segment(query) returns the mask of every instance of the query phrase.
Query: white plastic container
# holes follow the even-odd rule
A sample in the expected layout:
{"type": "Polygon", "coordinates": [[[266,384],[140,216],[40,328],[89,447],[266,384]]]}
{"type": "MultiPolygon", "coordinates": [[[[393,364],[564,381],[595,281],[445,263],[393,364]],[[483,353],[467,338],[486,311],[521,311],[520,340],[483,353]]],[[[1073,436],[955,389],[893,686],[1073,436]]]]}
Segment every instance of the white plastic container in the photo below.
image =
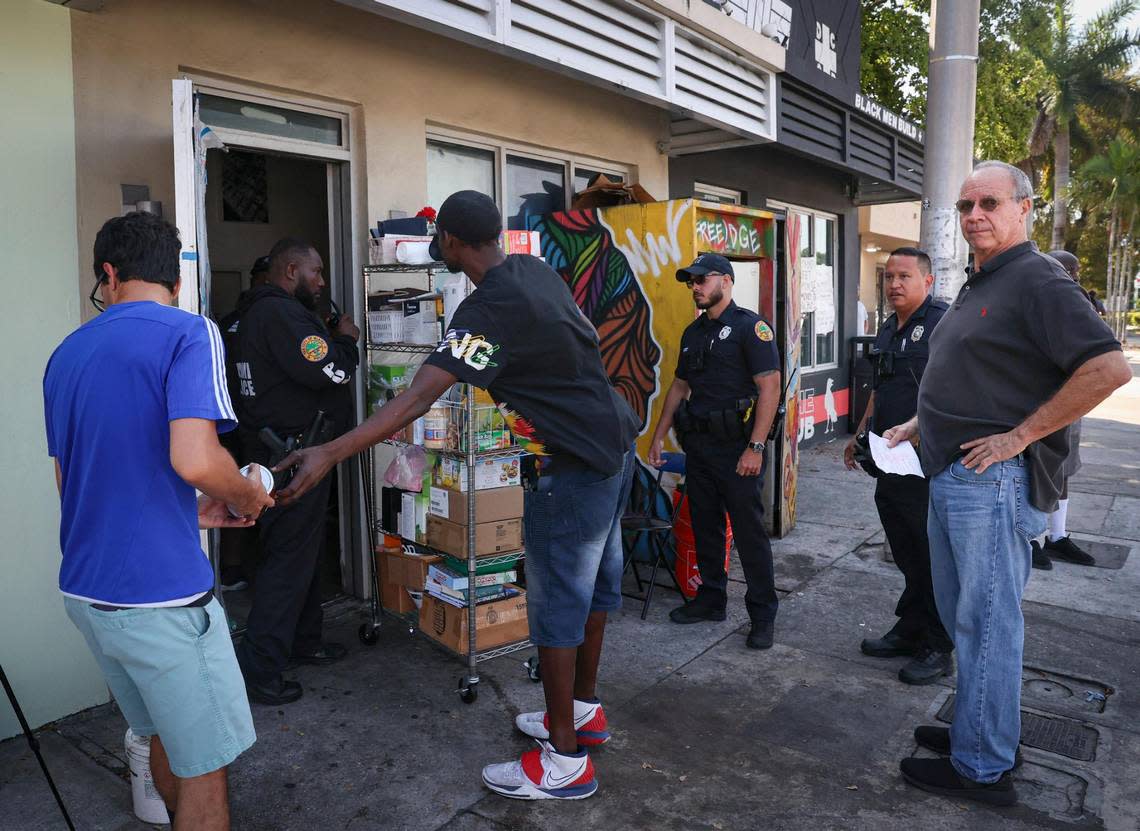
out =
{"type": "MultiPolygon", "coordinates": [[[[274,487],[274,478],[272,473],[269,468],[263,465],[257,465],[262,485],[267,494],[272,494],[274,487]]],[[[251,467],[255,466],[255,462],[242,467],[239,471],[243,477],[247,477],[251,467]]],[[[240,512],[231,505],[227,505],[230,514],[235,517],[241,516],[240,512]]]]}
{"type": "Polygon", "coordinates": [[[124,744],[130,769],[133,809],[137,818],[144,823],[157,824],[169,824],[169,817],[164,801],[155,787],[149,761],[150,753],[150,737],[134,736],[132,729],[128,728],[125,735],[124,744]]]}

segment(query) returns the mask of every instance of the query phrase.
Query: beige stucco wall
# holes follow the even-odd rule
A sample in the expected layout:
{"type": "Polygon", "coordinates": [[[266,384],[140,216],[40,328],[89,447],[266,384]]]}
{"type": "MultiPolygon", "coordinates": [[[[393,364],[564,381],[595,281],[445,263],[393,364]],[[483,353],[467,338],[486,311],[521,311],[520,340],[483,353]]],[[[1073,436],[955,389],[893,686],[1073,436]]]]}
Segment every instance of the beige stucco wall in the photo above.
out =
{"type": "MultiPolygon", "coordinates": [[[[429,125],[444,126],[634,166],[643,185],[659,199],[668,196],[667,157],[657,152],[657,142],[668,138],[668,114],[656,107],[327,0],[107,0],[102,12],[72,15],[76,103],[80,263],[84,263],[101,222],[119,211],[119,183],[148,184],[152,199],[162,201],[167,218],[173,219],[174,201],[170,81],[188,72],[256,85],[271,96],[275,90],[352,105],[357,162],[354,181],[359,208],[356,231],[363,246],[366,227],[392,209],[415,211],[426,202],[425,133],[429,125]]],[[[82,292],[89,290],[88,277],[82,276],[82,292]]]]}

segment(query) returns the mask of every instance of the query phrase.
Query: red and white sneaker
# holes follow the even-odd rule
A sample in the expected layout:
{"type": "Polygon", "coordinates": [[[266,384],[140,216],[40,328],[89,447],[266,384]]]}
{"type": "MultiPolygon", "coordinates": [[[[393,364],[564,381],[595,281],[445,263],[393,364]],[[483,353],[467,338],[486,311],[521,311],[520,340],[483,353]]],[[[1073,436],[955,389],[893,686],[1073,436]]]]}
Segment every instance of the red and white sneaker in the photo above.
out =
{"type": "Polygon", "coordinates": [[[556,799],[576,800],[590,797],[598,788],[593,764],[584,749],[574,754],[560,754],[547,741],[538,741],[539,747],[523,754],[519,761],[489,765],[482,770],[483,783],[492,790],[506,797],[523,800],[556,799]]]}
{"type": "MultiPolygon", "coordinates": [[[[597,746],[608,742],[611,737],[604,711],[599,701],[582,701],[574,699],[574,723],[579,746],[597,746]]],[[[520,714],[516,719],[516,725],[521,732],[536,739],[549,740],[549,715],[544,711],[520,714]]]]}

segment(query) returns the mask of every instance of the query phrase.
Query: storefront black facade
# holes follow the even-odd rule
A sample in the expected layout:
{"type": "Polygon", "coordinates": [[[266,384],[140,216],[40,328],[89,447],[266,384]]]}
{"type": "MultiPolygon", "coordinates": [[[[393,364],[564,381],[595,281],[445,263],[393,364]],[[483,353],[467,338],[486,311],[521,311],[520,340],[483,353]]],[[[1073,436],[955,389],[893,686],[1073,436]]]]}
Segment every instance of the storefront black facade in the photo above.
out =
{"type": "Polygon", "coordinates": [[[811,267],[832,269],[831,298],[818,271],[811,297],[804,296],[805,308],[814,309],[803,314],[798,434],[801,447],[845,435],[849,398],[849,345],[855,330],[860,263],[858,207],[864,205],[920,199],[923,173],[922,130],[859,95],[860,42],[858,0],[795,0],[785,73],[778,76],[777,142],[673,157],[670,166],[670,195],[674,198],[716,191],[722,198],[738,196],[742,204],[783,214],[799,212],[810,229],[806,238],[801,231],[801,261],[812,260],[811,267]],[[832,307],[815,309],[817,299],[832,307]]]}

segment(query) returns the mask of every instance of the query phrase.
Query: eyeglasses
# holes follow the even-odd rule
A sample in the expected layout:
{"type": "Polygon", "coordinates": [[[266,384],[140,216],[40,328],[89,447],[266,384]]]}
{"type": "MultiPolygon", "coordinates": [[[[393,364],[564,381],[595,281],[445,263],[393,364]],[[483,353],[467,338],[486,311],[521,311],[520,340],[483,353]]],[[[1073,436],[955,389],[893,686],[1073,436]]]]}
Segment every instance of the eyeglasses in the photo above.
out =
{"type": "Polygon", "coordinates": [[[707,278],[716,276],[717,277],[723,276],[723,275],[712,273],[707,274],[691,275],[686,279],[685,283],[688,288],[692,288],[694,285],[699,286],[703,285],[707,278]]]}
{"type": "Polygon", "coordinates": [[[107,307],[99,295],[100,288],[105,280],[101,278],[97,281],[90,294],[89,299],[93,307],[100,313],[107,307]]]}
{"type": "Polygon", "coordinates": [[[959,214],[964,215],[971,213],[975,205],[978,204],[982,210],[987,213],[993,212],[1001,203],[1008,200],[987,196],[977,201],[966,199],[960,199],[955,203],[955,207],[959,214]]]}

